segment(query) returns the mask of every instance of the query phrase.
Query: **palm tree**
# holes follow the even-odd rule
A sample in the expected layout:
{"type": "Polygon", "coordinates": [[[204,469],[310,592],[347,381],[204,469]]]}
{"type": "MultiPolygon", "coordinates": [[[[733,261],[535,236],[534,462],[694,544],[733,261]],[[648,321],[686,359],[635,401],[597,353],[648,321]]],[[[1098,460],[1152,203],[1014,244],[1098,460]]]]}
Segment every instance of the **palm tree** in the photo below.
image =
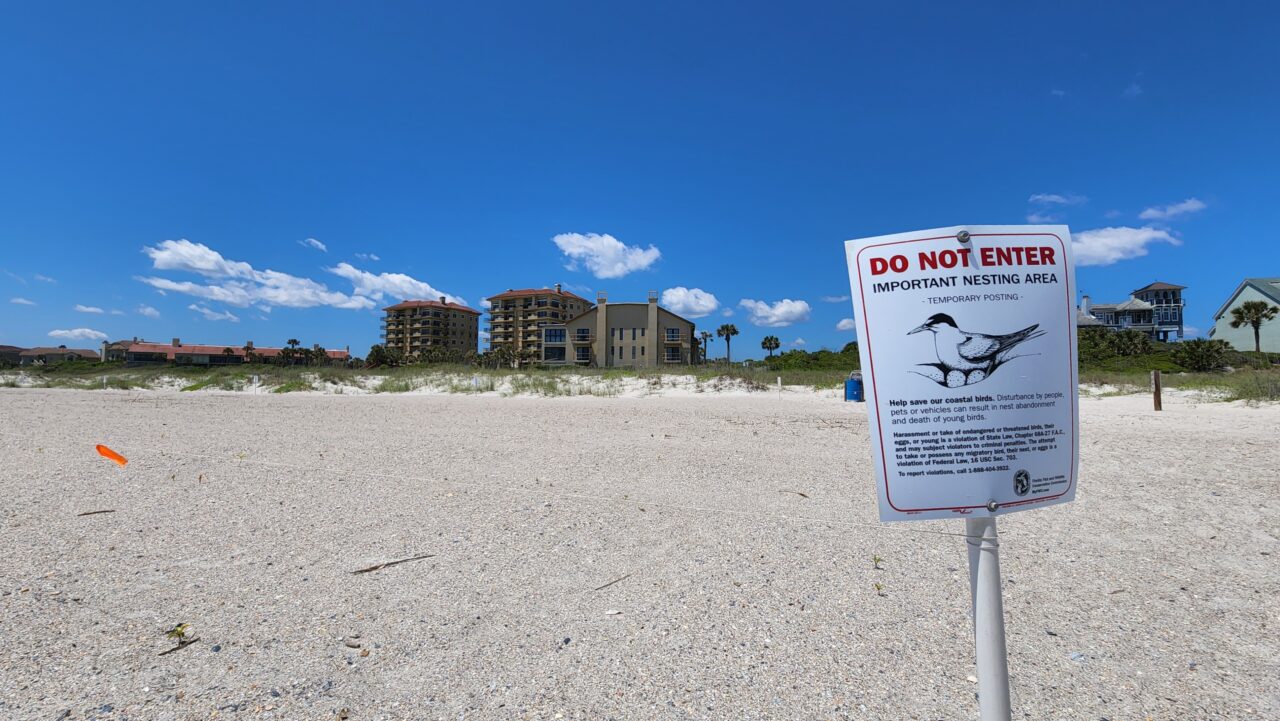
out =
{"type": "Polygon", "coordinates": [[[777,350],[781,344],[779,338],[775,336],[769,335],[770,336],[765,336],[761,343],[761,347],[767,351],[769,356],[772,357],[774,350],[777,350]]]}
{"type": "Polygon", "coordinates": [[[1246,325],[1251,326],[1255,341],[1255,352],[1261,352],[1260,341],[1260,329],[1263,323],[1275,319],[1280,313],[1280,308],[1262,301],[1253,300],[1245,302],[1231,311],[1232,320],[1230,322],[1231,328],[1240,328],[1246,325]]]}
{"type": "Polygon", "coordinates": [[[703,363],[706,364],[708,355],[709,342],[715,337],[710,331],[704,330],[699,333],[702,340],[702,355],[703,363]]]}
{"type": "Polygon", "coordinates": [[[726,362],[731,365],[731,338],[739,334],[739,332],[735,325],[726,323],[720,326],[716,332],[717,336],[724,338],[726,345],[726,362]]]}

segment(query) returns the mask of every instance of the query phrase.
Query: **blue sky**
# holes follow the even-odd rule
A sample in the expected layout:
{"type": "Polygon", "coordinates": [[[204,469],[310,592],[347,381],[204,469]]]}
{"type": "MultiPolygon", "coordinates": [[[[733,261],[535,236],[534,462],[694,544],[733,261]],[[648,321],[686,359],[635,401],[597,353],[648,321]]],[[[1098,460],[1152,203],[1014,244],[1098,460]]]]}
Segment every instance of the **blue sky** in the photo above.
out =
{"type": "Polygon", "coordinates": [[[377,339],[379,308],[409,296],[443,293],[472,304],[507,288],[563,284],[589,298],[604,289],[612,300],[640,300],[653,288],[702,326],[736,323],[735,357],[758,354],[762,336],[776,334],[789,347],[839,347],[854,336],[837,325],[851,316],[842,242],[849,238],[956,224],[1019,224],[1035,217],[1068,223],[1080,244],[1079,287],[1101,303],[1156,279],[1187,285],[1188,324],[1207,331],[1212,313],[1243,276],[1280,275],[1275,242],[1280,90],[1277,9],[1266,3],[1061,4],[493,3],[78,3],[9,4],[0,27],[0,343],[95,346],[98,335],[276,346],[291,337],[364,354],[377,339]]]}

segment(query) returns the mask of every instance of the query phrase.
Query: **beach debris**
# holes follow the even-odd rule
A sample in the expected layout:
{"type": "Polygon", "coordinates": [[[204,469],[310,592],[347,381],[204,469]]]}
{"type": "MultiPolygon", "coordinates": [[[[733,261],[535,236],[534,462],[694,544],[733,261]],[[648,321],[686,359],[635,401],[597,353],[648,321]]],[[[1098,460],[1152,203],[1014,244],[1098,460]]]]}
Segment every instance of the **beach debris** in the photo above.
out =
{"type": "Polygon", "coordinates": [[[346,708],[341,708],[337,713],[336,717],[337,721],[345,721],[350,718],[351,711],[346,708]]]}
{"type": "Polygon", "coordinates": [[[113,513],[116,511],[113,509],[103,509],[105,510],[100,510],[84,512],[76,514],[78,517],[95,515],[102,514],[113,513]]]}
{"type": "Polygon", "coordinates": [[[116,463],[121,467],[125,467],[128,462],[126,458],[110,448],[101,444],[95,446],[97,452],[103,457],[116,463]]]}
{"type": "Polygon", "coordinates": [[[370,654],[370,650],[366,648],[367,649],[362,649],[359,654],[360,657],[368,657],[370,654]]]}
{"type": "Polygon", "coordinates": [[[1048,635],[1052,637],[1058,637],[1059,634],[1051,630],[1046,629],[1047,636],[1048,635]]]}
{"type": "Polygon", "coordinates": [[[1079,663],[1085,663],[1087,659],[1086,655],[1080,652],[1073,652],[1069,655],[1071,660],[1079,663]]]}
{"type": "Polygon", "coordinates": [[[391,561],[352,571],[353,574],[361,574],[373,572],[389,567],[413,561],[427,559],[435,556],[435,554],[425,554],[391,561]]]}
{"type": "Polygon", "coordinates": [[[777,491],[780,493],[789,493],[794,494],[807,499],[809,496],[805,493],[797,490],[785,489],[781,489],[777,491]]]}
{"type": "Polygon", "coordinates": [[[610,616],[615,616],[620,615],[623,613],[621,610],[613,609],[609,609],[605,611],[605,615],[610,616]]]}
{"type": "Polygon", "coordinates": [[[344,645],[349,648],[356,649],[361,648],[361,644],[358,640],[349,637],[344,640],[344,645]]]}
{"type": "Polygon", "coordinates": [[[622,576],[600,586],[592,590],[596,591],[600,591],[630,577],[633,574],[629,573],[622,576]]]}

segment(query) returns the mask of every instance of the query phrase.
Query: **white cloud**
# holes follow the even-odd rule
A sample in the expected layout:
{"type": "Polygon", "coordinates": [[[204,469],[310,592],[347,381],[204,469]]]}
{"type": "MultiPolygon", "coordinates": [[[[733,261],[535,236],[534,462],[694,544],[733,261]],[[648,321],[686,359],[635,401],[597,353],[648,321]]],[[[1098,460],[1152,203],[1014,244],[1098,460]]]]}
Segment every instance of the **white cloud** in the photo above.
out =
{"type": "Polygon", "coordinates": [[[802,346],[807,345],[807,341],[801,337],[799,337],[792,341],[790,345],[795,346],[802,346]]]}
{"type": "Polygon", "coordinates": [[[319,250],[322,252],[327,252],[327,248],[325,244],[314,238],[310,238],[310,237],[297,242],[304,247],[308,247],[319,250]]]}
{"type": "Polygon", "coordinates": [[[35,302],[25,298],[19,297],[11,298],[10,302],[14,304],[33,306],[37,304],[35,302]]]}
{"type": "Polygon", "coordinates": [[[852,331],[856,330],[856,324],[853,318],[845,318],[838,321],[835,328],[839,331],[852,331]]]}
{"type": "Polygon", "coordinates": [[[135,277],[162,292],[168,291],[182,293],[243,308],[255,304],[303,308],[321,306],[349,309],[368,309],[375,305],[375,301],[358,293],[350,295],[335,291],[316,281],[272,270],[256,270],[248,263],[230,260],[205,245],[185,240],[166,240],[155,246],[143,248],[156,269],[196,273],[212,280],[207,284],[156,277],[135,277]]]}
{"type": "Polygon", "coordinates": [[[375,254],[371,253],[355,253],[354,256],[358,259],[365,261],[379,261],[381,260],[379,256],[375,254]]]}
{"type": "Polygon", "coordinates": [[[1027,223],[1040,224],[1057,222],[1059,218],[1051,214],[1045,213],[1033,212],[1026,216],[1027,223]]]}
{"type": "Polygon", "coordinates": [[[87,306],[80,304],[76,304],[73,309],[78,312],[94,314],[101,314],[105,311],[99,307],[87,306]]]}
{"type": "Polygon", "coordinates": [[[121,316],[126,314],[124,312],[118,309],[112,309],[110,312],[111,315],[121,316]]]}
{"type": "Polygon", "coordinates": [[[1126,87],[1122,93],[1123,96],[1128,97],[1136,97],[1144,93],[1143,88],[1137,81],[1133,81],[1126,87]]]}
{"type": "Polygon", "coordinates": [[[480,299],[480,307],[488,311],[491,307],[491,302],[487,299],[480,299]]]}
{"type": "Polygon", "coordinates": [[[326,270],[349,280],[353,285],[357,296],[366,296],[375,300],[381,300],[385,295],[397,300],[408,299],[422,299],[435,300],[442,296],[455,303],[466,305],[465,299],[441,291],[424,282],[404,274],[394,273],[385,273],[375,274],[361,270],[344,262],[326,270]]]}
{"type": "Polygon", "coordinates": [[[1208,206],[1197,198],[1192,197],[1180,202],[1160,207],[1150,207],[1145,209],[1138,215],[1141,220],[1160,220],[1169,219],[1186,214],[1200,211],[1208,206]]]}
{"type": "Polygon", "coordinates": [[[104,333],[93,329],[85,328],[77,328],[65,330],[60,329],[51,331],[47,334],[51,337],[67,340],[106,340],[108,336],[104,333]]]}
{"type": "Polygon", "coordinates": [[[1081,266],[1108,265],[1123,260],[1144,256],[1148,251],[1147,246],[1153,243],[1161,242],[1179,246],[1182,242],[1164,230],[1148,227],[1137,228],[1127,227],[1108,227],[1073,234],[1072,243],[1076,263],[1081,266]]]}
{"type": "Polygon", "coordinates": [[[620,278],[634,271],[648,269],[662,256],[659,249],[651,244],[646,250],[636,246],[627,246],[611,235],[591,233],[563,233],[553,237],[553,242],[570,259],[565,268],[576,271],[579,261],[596,277],[602,279],[620,278]]]}
{"type": "Polygon", "coordinates": [[[56,279],[38,273],[33,276],[36,280],[48,283],[57,283],[56,279]]]}
{"type": "Polygon", "coordinates": [[[239,322],[239,318],[228,311],[220,313],[202,305],[196,304],[191,304],[187,308],[201,314],[206,320],[213,321],[217,321],[226,320],[232,322],[239,322]]]}
{"type": "Polygon", "coordinates": [[[160,317],[159,311],[153,307],[146,305],[140,305],[137,309],[137,313],[145,317],[156,319],[160,317]]]}
{"type": "Polygon", "coordinates": [[[1078,205],[1087,202],[1087,197],[1081,195],[1070,193],[1063,194],[1053,193],[1037,193],[1031,195],[1028,199],[1028,203],[1051,205],[1078,205]]]}
{"type": "Polygon", "coordinates": [[[26,285],[27,283],[26,279],[21,276],[6,269],[3,271],[5,274],[21,284],[26,285]]]}
{"type": "Polygon", "coordinates": [[[706,316],[720,308],[720,301],[712,294],[697,288],[677,287],[664,289],[661,296],[661,304],[676,314],[692,318],[698,318],[706,316]]]}
{"type": "Polygon", "coordinates": [[[725,307],[720,314],[723,317],[733,317],[733,312],[732,308],[725,307]]]}
{"type": "Polygon", "coordinates": [[[808,320],[811,309],[807,301],[799,300],[783,299],[772,304],[762,301],[750,299],[742,299],[738,305],[749,312],[749,320],[753,325],[765,327],[783,327],[808,320]]]}
{"type": "Polygon", "coordinates": [[[1061,98],[1068,95],[1067,91],[1059,89],[1052,89],[1049,93],[1055,97],[1061,98]]]}
{"type": "Polygon", "coordinates": [[[821,297],[823,302],[832,303],[841,303],[850,301],[850,296],[846,295],[841,295],[837,296],[831,295],[821,297]]]}

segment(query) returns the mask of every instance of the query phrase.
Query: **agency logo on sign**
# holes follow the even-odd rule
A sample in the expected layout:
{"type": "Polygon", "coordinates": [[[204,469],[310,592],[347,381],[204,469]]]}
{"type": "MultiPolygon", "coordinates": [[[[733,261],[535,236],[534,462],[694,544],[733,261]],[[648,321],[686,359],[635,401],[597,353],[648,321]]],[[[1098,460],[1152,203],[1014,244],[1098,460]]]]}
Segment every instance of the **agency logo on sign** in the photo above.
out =
{"type": "Polygon", "coordinates": [[[1014,476],[1014,491],[1017,496],[1024,496],[1030,491],[1030,475],[1028,471],[1024,470],[1018,470],[1014,476]]]}

